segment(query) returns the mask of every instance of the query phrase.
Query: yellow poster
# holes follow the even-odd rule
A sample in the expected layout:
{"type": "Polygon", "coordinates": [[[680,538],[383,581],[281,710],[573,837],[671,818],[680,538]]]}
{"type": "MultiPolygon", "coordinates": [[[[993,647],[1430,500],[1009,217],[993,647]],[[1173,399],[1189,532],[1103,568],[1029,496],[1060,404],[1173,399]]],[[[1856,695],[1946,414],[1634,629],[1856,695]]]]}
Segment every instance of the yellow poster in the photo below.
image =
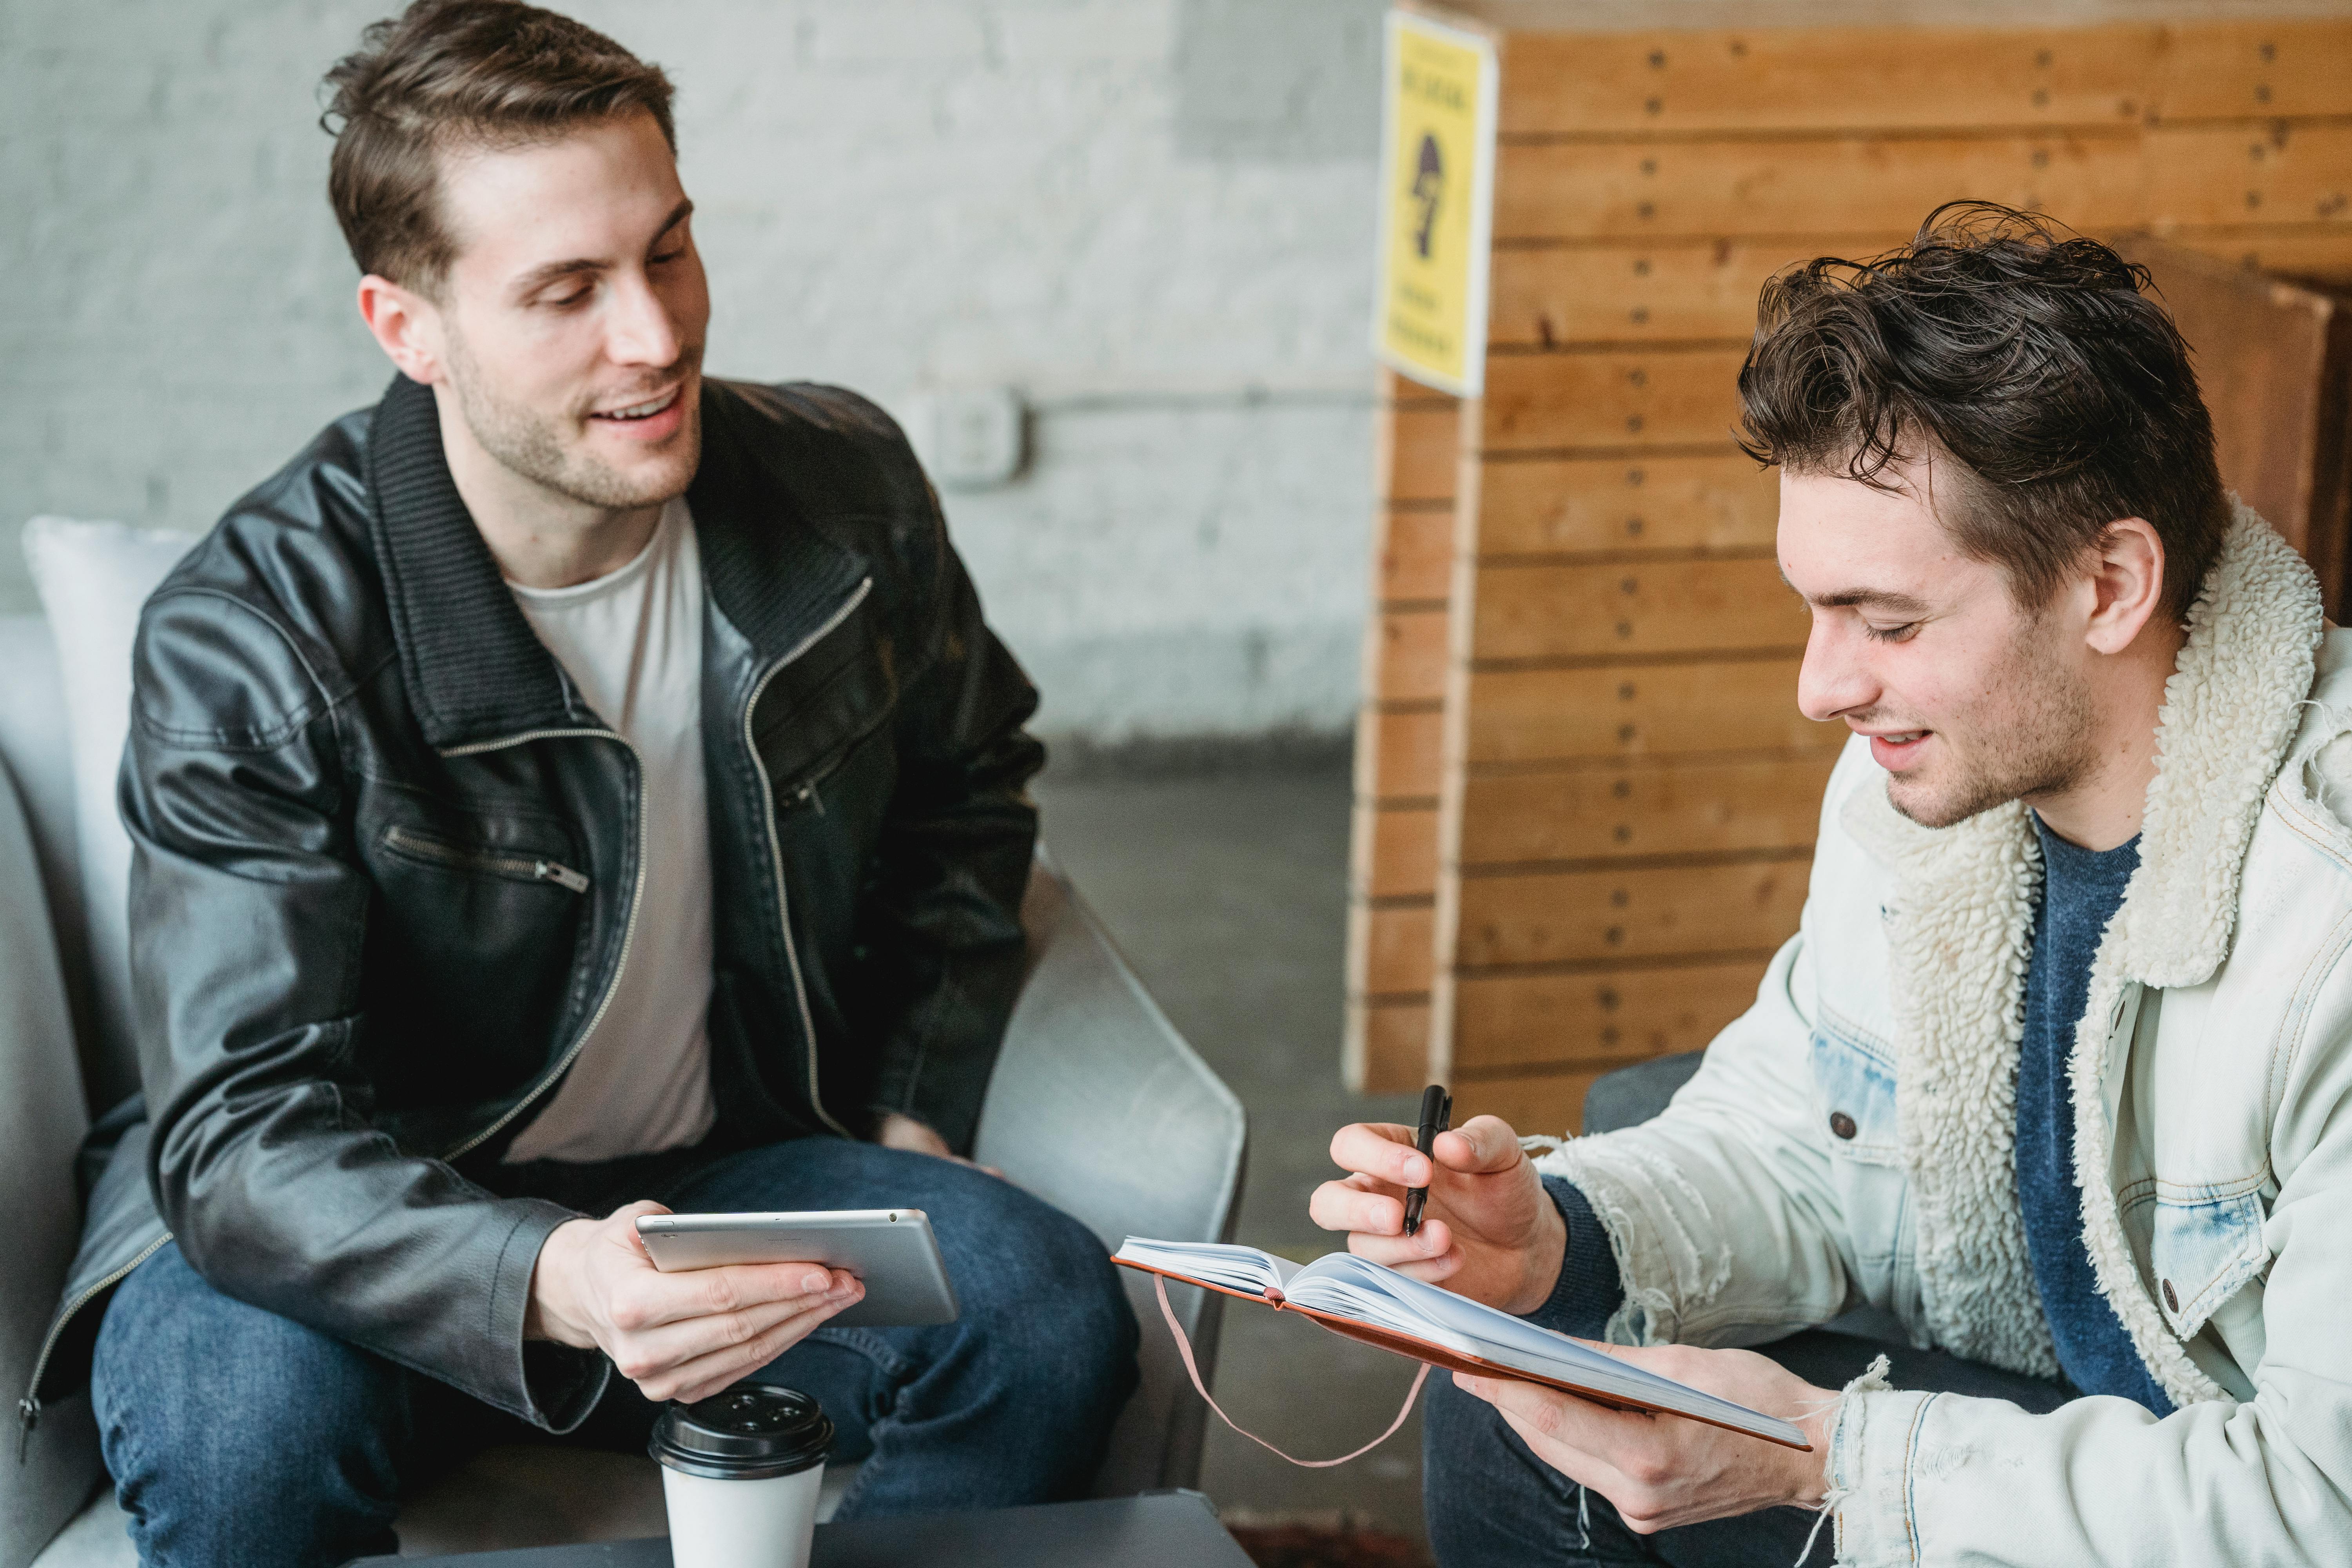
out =
{"type": "Polygon", "coordinates": [[[1404,375],[1458,396],[1478,396],[1482,388],[1486,342],[1497,70],[1492,40],[1410,12],[1387,14],[1380,242],[1373,347],[1380,359],[1404,375]]]}

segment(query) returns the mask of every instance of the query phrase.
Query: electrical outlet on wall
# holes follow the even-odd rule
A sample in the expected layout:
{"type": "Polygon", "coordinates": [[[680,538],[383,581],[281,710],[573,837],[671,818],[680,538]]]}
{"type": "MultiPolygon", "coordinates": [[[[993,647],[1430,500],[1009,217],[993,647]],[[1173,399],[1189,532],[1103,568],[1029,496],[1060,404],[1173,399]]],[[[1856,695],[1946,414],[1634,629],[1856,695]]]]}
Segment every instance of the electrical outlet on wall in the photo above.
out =
{"type": "Polygon", "coordinates": [[[914,395],[908,401],[908,434],[933,480],[945,489],[982,489],[1005,484],[1019,475],[1025,456],[1024,407],[1019,393],[1009,386],[932,390],[914,395]]]}

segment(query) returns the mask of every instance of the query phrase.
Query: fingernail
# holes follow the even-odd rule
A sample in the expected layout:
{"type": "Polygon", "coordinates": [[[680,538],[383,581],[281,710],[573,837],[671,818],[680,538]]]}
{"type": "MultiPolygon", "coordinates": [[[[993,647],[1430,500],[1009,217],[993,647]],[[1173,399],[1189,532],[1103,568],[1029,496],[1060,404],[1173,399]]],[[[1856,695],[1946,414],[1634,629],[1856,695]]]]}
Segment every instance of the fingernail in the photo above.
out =
{"type": "Polygon", "coordinates": [[[847,1300],[860,1293],[862,1288],[858,1282],[853,1280],[849,1283],[835,1288],[828,1292],[828,1299],[837,1300],[847,1300]]]}
{"type": "Polygon", "coordinates": [[[824,1273],[814,1273],[804,1277],[802,1287],[803,1293],[813,1293],[827,1290],[831,1285],[831,1277],[824,1273]]]}

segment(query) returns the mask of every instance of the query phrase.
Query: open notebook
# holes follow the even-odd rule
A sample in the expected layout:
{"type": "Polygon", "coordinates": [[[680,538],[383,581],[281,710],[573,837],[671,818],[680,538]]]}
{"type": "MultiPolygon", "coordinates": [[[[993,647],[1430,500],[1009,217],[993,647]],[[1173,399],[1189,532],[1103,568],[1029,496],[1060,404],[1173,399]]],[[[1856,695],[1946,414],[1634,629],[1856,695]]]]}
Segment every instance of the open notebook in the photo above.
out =
{"type": "Polygon", "coordinates": [[[1799,1426],[1654,1373],[1492,1308],[1348,1253],[1330,1254],[1304,1267],[1249,1247],[1129,1238],[1113,1257],[1120,1265],[1301,1313],[1337,1332],[1436,1366],[1549,1385],[1608,1405],[1677,1415],[1802,1450],[1811,1448],[1799,1426]]]}

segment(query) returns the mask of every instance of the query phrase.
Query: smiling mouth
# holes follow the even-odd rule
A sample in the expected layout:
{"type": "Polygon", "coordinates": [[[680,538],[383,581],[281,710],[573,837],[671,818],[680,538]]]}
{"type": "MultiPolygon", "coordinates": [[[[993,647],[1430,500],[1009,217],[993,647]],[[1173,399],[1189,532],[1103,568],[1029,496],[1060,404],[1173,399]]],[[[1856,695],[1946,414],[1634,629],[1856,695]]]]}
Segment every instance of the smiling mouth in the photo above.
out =
{"type": "Polygon", "coordinates": [[[649,401],[614,410],[593,413],[588,417],[616,422],[632,422],[649,418],[667,411],[682,394],[682,387],[674,387],[668,392],[649,401]]]}

